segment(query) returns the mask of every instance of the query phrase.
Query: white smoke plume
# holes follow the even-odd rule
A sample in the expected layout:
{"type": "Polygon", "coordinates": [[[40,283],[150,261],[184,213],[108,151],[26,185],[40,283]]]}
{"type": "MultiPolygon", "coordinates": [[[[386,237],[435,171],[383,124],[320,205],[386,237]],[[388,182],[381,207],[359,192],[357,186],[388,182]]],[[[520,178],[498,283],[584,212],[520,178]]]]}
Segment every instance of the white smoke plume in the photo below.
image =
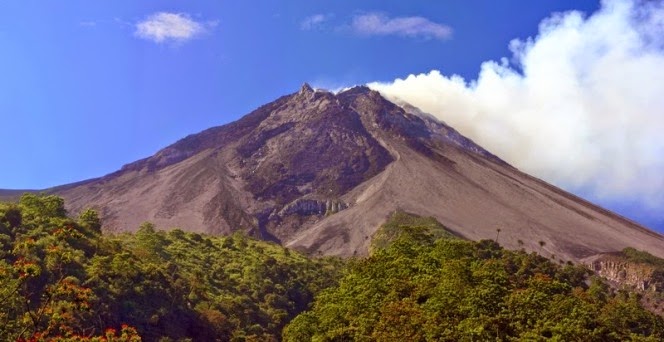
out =
{"type": "Polygon", "coordinates": [[[467,81],[456,75],[448,77],[435,70],[386,83],[370,83],[370,87],[392,99],[405,101],[439,118],[518,168],[567,189],[609,202],[617,199],[635,201],[646,207],[664,213],[664,203],[664,1],[611,0],[603,2],[600,10],[588,17],[576,11],[555,14],[541,22],[538,37],[510,42],[511,59],[483,62],[477,80],[467,81]]]}

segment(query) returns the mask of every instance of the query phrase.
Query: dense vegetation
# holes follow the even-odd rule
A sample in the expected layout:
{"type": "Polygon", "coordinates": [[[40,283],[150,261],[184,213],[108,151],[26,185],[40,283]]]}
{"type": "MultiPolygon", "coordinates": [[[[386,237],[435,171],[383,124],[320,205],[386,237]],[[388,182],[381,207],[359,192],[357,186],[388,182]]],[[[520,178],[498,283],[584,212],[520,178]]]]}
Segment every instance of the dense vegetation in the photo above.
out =
{"type": "MultiPolygon", "coordinates": [[[[370,257],[352,262],[338,285],[322,292],[316,299],[313,309],[298,316],[284,330],[284,341],[534,341],[550,339],[556,341],[661,341],[664,337],[663,319],[643,309],[636,295],[618,291],[614,293],[598,279],[588,280],[588,271],[581,267],[555,264],[538,255],[504,250],[494,241],[471,242],[447,238],[434,240],[424,225],[397,225],[402,230],[386,248],[376,248],[370,257]]],[[[410,220],[402,214],[396,218],[402,222],[410,220]]],[[[387,226],[394,237],[395,224],[387,226]]]]}
{"type": "MultiPolygon", "coordinates": [[[[67,217],[61,197],[24,195],[18,204],[0,203],[0,341],[274,341],[282,339],[289,341],[464,341],[504,340],[617,341],[623,340],[656,341],[664,339],[664,321],[640,307],[638,295],[612,290],[581,267],[555,264],[538,255],[503,250],[495,241],[470,242],[454,238],[436,220],[398,213],[374,235],[371,257],[349,261],[345,266],[337,259],[312,259],[271,243],[256,241],[239,234],[228,237],[211,237],[175,229],[168,232],[158,231],[149,222],[142,225],[135,234],[101,235],[101,223],[95,211],[86,210],[76,219],[67,217]]],[[[626,255],[644,262],[660,262],[637,251],[626,250],[626,255]]]]}
{"type": "Polygon", "coordinates": [[[176,341],[188,338],[198,341],[259,340],[263,341],[278,340],[284,325],[308,306],[316,293],[335,282],[339,262],[331,259],[312,260],[274,244],[256,241],[239,234],[228,237],[208,237],[176,229],[167,233],[156,231],[150,223],[142,224],[137,233],[114,236],[101,236],[99,219],[93,210],[84,211],[77,219],[67,218],[62,199],[54,196],[24,195],[18,204],[0,204],[0,341],[22,340],[47,341],[53,340],[136,341],[139,335],[146,341],[176,341]]]}
{"type": "Polygon", "coordinates": [[[423,217],[414,215],[401,211],[395,211],[390,217],[387,222],[382,225],[374,234],[371,239],[370,252],[374,254],[376,250],[386,248],[402,234],[404,230],[410,230],[414,229],[426,232],[434,240],[442,238],[455,238],[455,235],[451,233],[439,222],[435,218],[429,217],[423,217]]]}
{"type": "Polygon", "coordinates": [[[664,259],[656,257],[649,253],[644,251],[640,251],[630,247],[629,247],[622,250],[619,255],[623,256],[626,260],[634,263],[638,263],[650,265],[661,271],[664,271],[664,259]]]}
{"type": "Polygon", "coordinates": [[[628,262],[633,270],[642,277],[647,279],[648,289],[642,293],[643,295],[641,302],[647,309],[664,317],[664,259],[659,258],[647,252],[628,247],[624,249],[620,252],[615,254],[618,258],[628,262]]]}

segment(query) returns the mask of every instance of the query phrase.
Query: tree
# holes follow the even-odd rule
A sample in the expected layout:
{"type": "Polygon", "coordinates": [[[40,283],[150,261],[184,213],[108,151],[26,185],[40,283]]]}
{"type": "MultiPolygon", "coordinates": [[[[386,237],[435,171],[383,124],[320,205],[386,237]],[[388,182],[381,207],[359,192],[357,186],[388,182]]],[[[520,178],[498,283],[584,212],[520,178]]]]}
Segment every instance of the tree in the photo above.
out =
{"type": "Polygon", "coordinates": [[[540,255],[542,255],[542,250],[545,245],[546,245],[546,242],[542,240],[541,239],[538,243],[540,247],[540,255]]]}
{"type": "Polygon", "coordinates": [[[98,214],[95,210],[91,209],[87,209],[80,213],[78,218],[78,222],[81,226],[86,228],[95,233],[101,233],[102,224],[98,214]]]}
{"type": "Polygon", "coordinates": [[[23,218],[34,219],[39,218],[43,219],[54,218],[66,218],[66,212],[64,204],[64,200],[60,197],[53,195],[38,195],[26,193],[27,194],[22,195],[19,201],[19,206],[22,212],[23,218]]]}

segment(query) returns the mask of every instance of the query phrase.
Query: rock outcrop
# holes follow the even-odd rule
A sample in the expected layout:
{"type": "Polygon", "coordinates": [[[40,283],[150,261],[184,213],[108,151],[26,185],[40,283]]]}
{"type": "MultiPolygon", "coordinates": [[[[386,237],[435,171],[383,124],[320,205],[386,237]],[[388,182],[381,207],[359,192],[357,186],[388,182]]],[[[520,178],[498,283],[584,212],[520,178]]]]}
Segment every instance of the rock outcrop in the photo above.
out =
{"type": "Polygon", "coordinates": [[[640,291],[661,292],[664,290],[664,274],[655,266],[644,263],[630,261],[618,253],[608,253],[597,255],[586,259],[582,261],[588,268],[617,286],[625,286],[631,289],[640,291]]]}
{"type": "Polygon", "coordinates": [[[297,215],[307,216],[314,215],[331,215],[347,208],[350,205],[337,200],[328,200],[298,199],[287,205],[276,214],[278,216],[283,218],[283,217],[296,214],[297,215]]]}

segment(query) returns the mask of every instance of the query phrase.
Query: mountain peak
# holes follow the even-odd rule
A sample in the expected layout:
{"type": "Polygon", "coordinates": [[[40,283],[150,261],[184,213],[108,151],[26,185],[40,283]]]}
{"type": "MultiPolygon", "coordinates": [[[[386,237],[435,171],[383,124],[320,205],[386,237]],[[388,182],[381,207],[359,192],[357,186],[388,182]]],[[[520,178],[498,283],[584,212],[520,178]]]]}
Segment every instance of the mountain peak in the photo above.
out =
{"type": "Polygon", "coordinates": [[[313,88],[306,82],[304,83],[303,83],[300,89],[299,93],[310,93],[314,92],[313,88]]]}
{"type": "Polygon", "coordinates": [[[356,85],[354,86],[346,89],[342,91],[341,92],[341,93],[352,94],[368,94],[372,92],[370,88],[365,85],[356,85]]]}
{"type": "Polygon", "coordinates": [[[372,234],[395,209],[434,217],[458,235],[470,239],[497,239],[496,228],[502,230],[500,243],[510,248],[532,250],[554,254],[561,260],[577,261],[594,254],[615,251],[631,246],[660,256],[664,255],[664,238],[637,225],[516,170],[448,126],[425,115],[415,108],[392,102],[366,86],[356,86],[338,93],[317,91],[305,82],[298,91],[262,106],[235,122],[189,136],[145,159],[131,164],[117,172],[102,178],[52,190],[68,200],[70,213],[89,207],[99,208],[107,228],[113,231],[135,230],[146,219],[162,227],[185,227],[189,230],[214,234],[227,234],[240,229],[250,234],[305,251],[348,256],[366,253],[372,234]]]}

